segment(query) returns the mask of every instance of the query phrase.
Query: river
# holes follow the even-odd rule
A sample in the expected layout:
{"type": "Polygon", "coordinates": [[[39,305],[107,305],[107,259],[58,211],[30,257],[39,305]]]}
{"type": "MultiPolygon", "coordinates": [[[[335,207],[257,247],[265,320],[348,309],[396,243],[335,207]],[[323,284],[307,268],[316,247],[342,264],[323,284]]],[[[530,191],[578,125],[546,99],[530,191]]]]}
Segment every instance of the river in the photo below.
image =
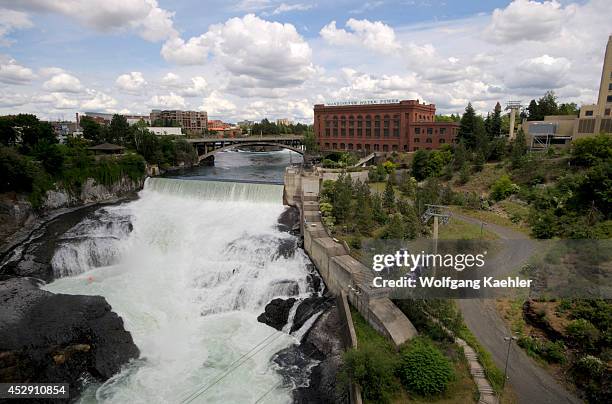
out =
{"type": "Polygon", "coordinates": [[[56,280],[43,288],[58,293],[102,295],[123,319],[141,353],[141,357],[104,384],[84,380],[86,387],[80,402],[137,403],[169,403],[190,402],[213,403],[253,403],[260,399],[267,403],[291,402],[291,389],[305,381],[297,379],[288,382],[280,376],[272,359],[276,352],[298,342],[300,336],[309,325],[291,335],[258,322],[256,318],[271,299],[278,297],[306,297],[315,292],[308,281],[308,257],[295,246],[290,254],[282,253],[282,245],[296,245],[297,237],[279,230],[276,220],[284,210],[282,203],[282,177],[285,166],[300,159],[299,155],[284,151],[267,153],[231,152],[217,154],[215,167],[201,167],[172,178],[149,178],[136,201],[98,209],[62,236],[52,262],[56,280]]]}

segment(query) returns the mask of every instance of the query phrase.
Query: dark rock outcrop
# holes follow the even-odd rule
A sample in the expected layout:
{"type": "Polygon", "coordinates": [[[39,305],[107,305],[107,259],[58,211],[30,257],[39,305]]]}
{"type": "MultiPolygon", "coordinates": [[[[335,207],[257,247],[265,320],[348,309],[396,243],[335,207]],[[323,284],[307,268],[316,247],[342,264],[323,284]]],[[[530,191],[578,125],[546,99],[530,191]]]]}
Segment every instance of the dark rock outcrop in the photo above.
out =
{"type": "Polygon", "coordinates": [[[285,384],[298,386],[293,390],[294,403],[300,404],[339,403],[349,403],[348,390],[337,377],[342,365],[342,358],[343,346],[341,333],[342,325],[334,299],[331,307],[321,314],[313,326],[305,335],[300,345],[295,345],[279,352],[273,360],[280,366],[279,372],[285,380],[285,384]],[[309,368],[309,363],[316,363],[305,375],[304,368],[309,368]],[[307,380],[303,379],[307,376],[307,380]]]}
{"type": "Polygon", "coordinates": [[[289,207],[278,217],[278,224],[277,228],[283,232],[288,232],[295,235],[299,235],[299,223],[300,217],[298,208],[293,207],[289,207]]]}
{"type": "Polygon", "coordinates": [[[122,318],[112,311],[110,306],[103,297],[55,294],[39,289],[33,280],[25,278],[11,278],[0,283],[0,382],[59,382],[70,383],[71,395],[79,390],[80,384],[78,380],[83,376],[90,377],[103,381],[120,371],[122,365],[139,356],[139,351],[132,339],[131,334],[124,329],[122,318]]]}
{"type": "Polygon", "coordinates": [[[268,325],[280,331],[287,323],[289,314],[296,300],[295,298],[284,299],[278,298],[273,300],[266,305],[264,313],[260,314],[257,319],[260,322],[268,325]]]}
{"type": "Polygon", "coordinates": [[[300,302],[295,314],[290,332],[298,331],[303,326],[306,321],[316,314],[331,307],[335,299],[332,297],[323,297],[313,296],[307,298],[300,302]]]}

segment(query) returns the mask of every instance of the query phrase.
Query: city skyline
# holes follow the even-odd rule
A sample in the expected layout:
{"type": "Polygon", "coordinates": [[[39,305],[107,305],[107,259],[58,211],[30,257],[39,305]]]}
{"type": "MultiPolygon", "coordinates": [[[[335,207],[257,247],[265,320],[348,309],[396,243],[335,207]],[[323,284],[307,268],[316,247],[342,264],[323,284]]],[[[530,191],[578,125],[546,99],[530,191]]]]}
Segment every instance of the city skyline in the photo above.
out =
{"type": "Polygon", "coordinates": [[[209,117],[229,121],[286,118],[302,122],[312,122],[314,104],[357,99],[416,99],[435,104],[438,113],[461,113],[469,100],[481,113],[493,108],[496,102],[520,99],[525,104],[553,89],[561,102],[596,103],[604,51],[610,31],[611,9],[605,0],[570,2],[501,1],[460,3],[437,1],[392,1],[313,3],[264,0],[207,3],[130,0],[104,2],[64,0],[32,0],[15,2],[0,0],[0,114],[30,112],[47,119],[73,119],[74,113],[88,110],[140,114],[155,109],[207,110],[209,117]]]}

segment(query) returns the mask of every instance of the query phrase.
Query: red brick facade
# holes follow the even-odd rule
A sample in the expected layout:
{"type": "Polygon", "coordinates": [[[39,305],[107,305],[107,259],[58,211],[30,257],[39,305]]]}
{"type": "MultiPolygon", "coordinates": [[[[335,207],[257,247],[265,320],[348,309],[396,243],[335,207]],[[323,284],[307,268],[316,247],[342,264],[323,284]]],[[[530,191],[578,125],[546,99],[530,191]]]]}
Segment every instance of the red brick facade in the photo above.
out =
{"type": "Polygon", "coordinates": [[[396,103],[380,104],[327,106],[320,104],[314,105],[314,130],[320,150],[341,150],[373,152],[412,151],[420,149],[436,149],[445,144],[452,144],[455,140],[459,127],[459,123],[435,122],[435,104],[422,104],[417,100],[403,100],[396,103]]]}

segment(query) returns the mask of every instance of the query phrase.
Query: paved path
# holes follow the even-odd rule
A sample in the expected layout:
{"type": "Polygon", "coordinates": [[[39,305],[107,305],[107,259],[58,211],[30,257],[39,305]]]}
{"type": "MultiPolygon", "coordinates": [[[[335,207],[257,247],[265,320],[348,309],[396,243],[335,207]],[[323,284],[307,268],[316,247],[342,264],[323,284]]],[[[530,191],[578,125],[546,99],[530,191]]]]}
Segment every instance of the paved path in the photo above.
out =
{"type": "MultiPolygon", "coordinates": [[[[508,370],[509,383],[515,392],[520,404],[554,404],[577,403],[582,402],[563,387],[545,370],[538,365],[519,347],[515,345],[511,348],[508,370]]],[[[504,337],[511,334],[496,310],[494,300],[488,299],[464,299],[457,301],[463,315],[466,324],[479,341],[492,355],[493,360],[500,369],[504,369],[507,350],[507,345],[504,341],[504,337]]],[[[511,247],[501,252],[503,261],[514,263],[518,266],[526,262],[533,253],[535,248],[526,235],[500,225],[488,224],[486,228],[495,233],[503,240],[522,240],[512,243],[511,247]]],[[[453,218],[480,225],[481,221],[476,219],[453,212],[453,218]]],[[[511,269],[508,265],[498,267],[501,271],[511,269]]],[[[494,273],[490,275],[499,276],[503,273],[494,273]]]]}

